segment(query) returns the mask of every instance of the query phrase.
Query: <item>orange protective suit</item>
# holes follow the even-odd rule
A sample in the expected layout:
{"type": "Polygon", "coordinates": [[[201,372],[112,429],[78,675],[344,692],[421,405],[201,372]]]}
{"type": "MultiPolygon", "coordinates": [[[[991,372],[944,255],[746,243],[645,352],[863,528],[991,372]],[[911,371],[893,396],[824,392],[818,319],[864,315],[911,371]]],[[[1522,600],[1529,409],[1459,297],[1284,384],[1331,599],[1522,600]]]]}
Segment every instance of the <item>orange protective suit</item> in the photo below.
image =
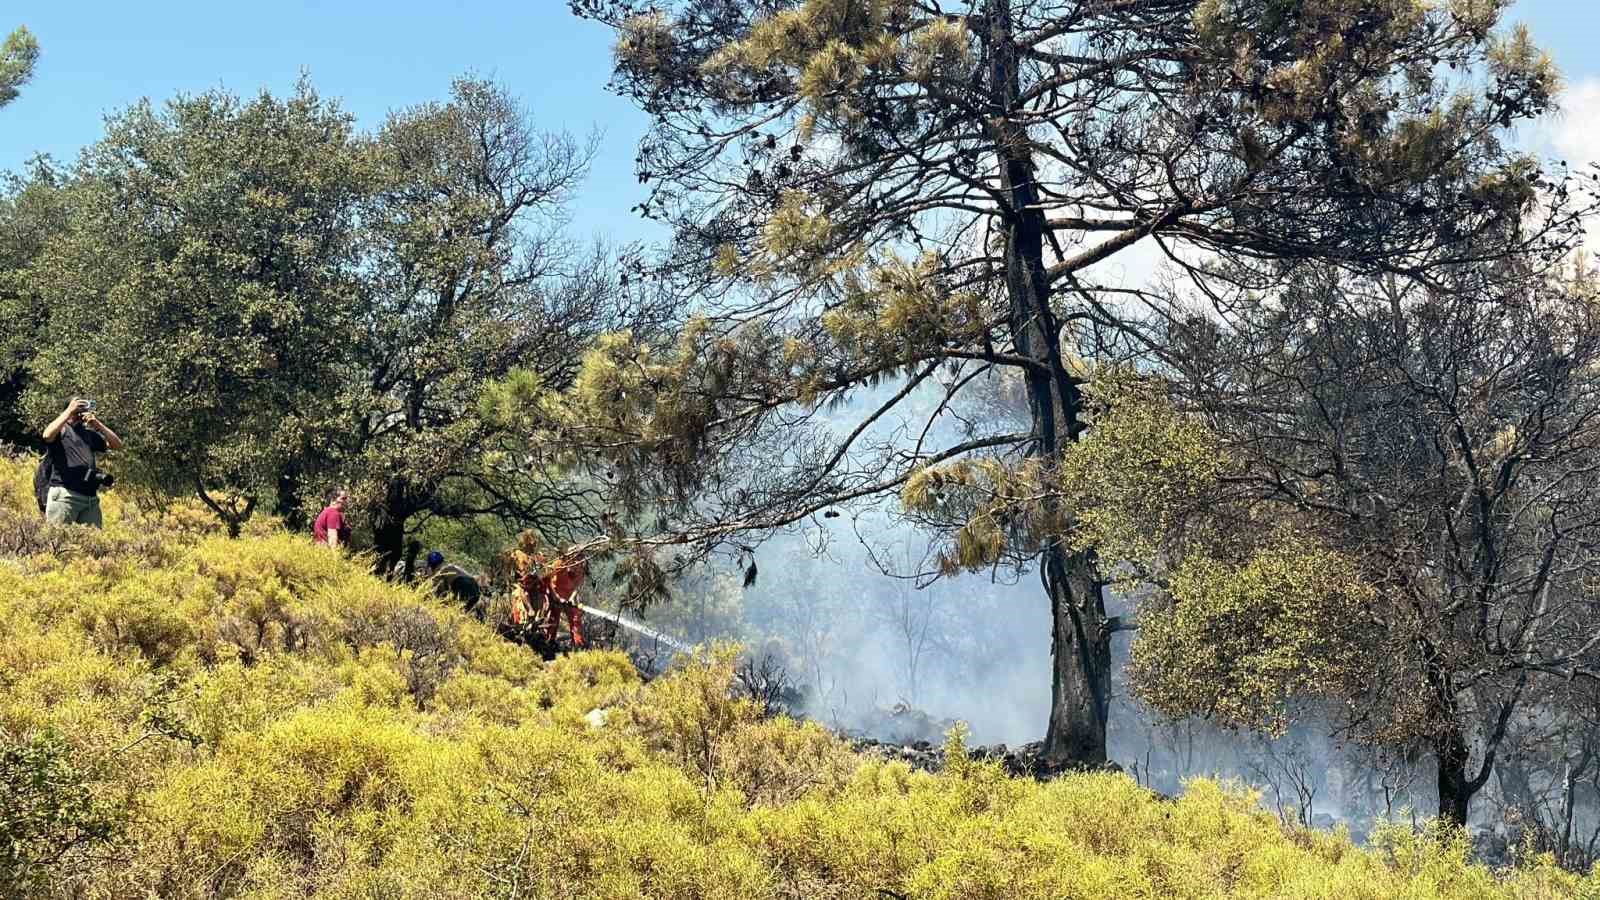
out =
{"type": "Polygon", "coordinates": [[[544,609],[543,630],[547,641],[553,643],[557,635],[561,617],[566,618],[573,645],[577,647],[585,647],[582,631],[582,613],[575,601],[575,595],[587,576],[586,566],[582,561],[560,558],[538,566],[521,577],[521,587],[531,602],[542,602],[544,609]]]}

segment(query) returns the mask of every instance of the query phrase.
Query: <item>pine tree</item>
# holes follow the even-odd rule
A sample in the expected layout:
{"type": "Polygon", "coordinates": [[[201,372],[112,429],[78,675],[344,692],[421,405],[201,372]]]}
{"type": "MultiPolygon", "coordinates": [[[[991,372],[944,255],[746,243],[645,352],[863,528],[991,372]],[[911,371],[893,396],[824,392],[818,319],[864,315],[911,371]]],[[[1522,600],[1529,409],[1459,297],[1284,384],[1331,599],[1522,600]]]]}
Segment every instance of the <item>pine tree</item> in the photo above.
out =
{"type": "Polygon", "coordinates": [[[39,52],[38,42],[26,27],[19,26],[0,45],[0,108],[17,98],[21,87],[31,79],[39,52]]]}
{"type": "Polygon", "coordinates": [[[838,503],[898,495],[906,513],[938,534],[944,571],[1011,565],[1036,569],[1053,614],[1054,688],[1045,752],[1055,764],[1091,766],[1104,762],[1111,633],[1094,549],[1068,546],[1073,523],[1051,489],[1064,450],[1084,433],[1085,357],[1137,350],[1119,324],[1151,296],[1111,267],[1141,243],[1158,251],[1175,277],[1200,283],[1226,276],[1270,285],[1298,260],[1323,260],[1357,271],[1434,266],[1533,202],[1536,169],[1499,141],[1505,126],[1546,110],[1558,79],[1524,34],[1493,32],[1504,3],[1487,0],[988,0],[976,4],[880,0],[573,0],[574,11],[617,29],[615,87],[652,117],[638,154],[638,177],[653,189],[640,211],[673,227],[673,252],[652,275],[699,315],[674,346],[656,346],[619,334],[588,357],[562,425],[595,448],[634,514],[634,545],[750,546],[753,534],[801,521],[838,503]],[[983,412],[1019,395],[1021,427],[983,412]],[[867,409],[847,424],[823,419],[849,398],[867,409]],[[932,426],[959,413],[967,422],[956,436],[932,426]]]}

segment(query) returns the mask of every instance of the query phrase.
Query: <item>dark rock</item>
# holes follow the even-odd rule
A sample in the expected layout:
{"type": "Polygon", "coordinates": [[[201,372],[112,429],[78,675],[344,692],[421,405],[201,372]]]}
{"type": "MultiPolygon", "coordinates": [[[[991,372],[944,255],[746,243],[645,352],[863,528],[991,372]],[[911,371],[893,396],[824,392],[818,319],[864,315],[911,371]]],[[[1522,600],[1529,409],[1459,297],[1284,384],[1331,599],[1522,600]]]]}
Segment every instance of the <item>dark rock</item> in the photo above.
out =
{"type": "MultiPolygon", "coordinates": [[[[1068,766],[1053,766],[1041,758],[1043,742],[1034,742],[1015,748],[1002,744],[969,747],[967,753],[972,759],[984,762],[997,762],[1009,776],[1022,778],[1034,778],[1044,782],[1076,769],[1068,766]]],[[[861,753],[885,759],[901,761],[918,770],[936,772],[942,770],[945,760],[943,748],[924,740],[910,742],[881,740],[873,737],[857,736],[850,738],[853,749],[861,753]]],[[[1109,761],[1101,770],[1121,774],[1125,772],[1121,765],[1109,761]]],[[[1163,799],[1171,799],[1162,795],[1156,794],[1163,799]]]]}

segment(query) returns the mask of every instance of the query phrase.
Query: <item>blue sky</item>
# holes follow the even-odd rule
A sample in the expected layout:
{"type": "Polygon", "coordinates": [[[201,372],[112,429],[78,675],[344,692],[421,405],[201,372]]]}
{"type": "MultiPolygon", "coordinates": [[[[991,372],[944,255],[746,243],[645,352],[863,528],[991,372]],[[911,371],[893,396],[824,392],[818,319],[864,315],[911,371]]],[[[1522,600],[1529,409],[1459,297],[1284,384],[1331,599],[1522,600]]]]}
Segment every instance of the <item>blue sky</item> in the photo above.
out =
{"type": "Polygon", "coordinates": [[[529,106],[541,128],[565,128],[581,135],[598,125],[606,135],[588,185],[573,210],[573,226],[580,234],[603,233],[617,238],[648,232],[627,210],[644,197],[633,174],[634,150],[645,120],[632,106],[603,90],[610,68],[610,32],[571,15],[564,0],[471,3],[355,0],[280,0],[271,4],[188,0],[29,2],[0,4],[0,33],[22,23],[35,33],[43,50],[34,78],[17,101],[0,111],[0,169],[15,169],[37,151],[68,160],[101,135],[103,117],[144,97],[159,100],[220,86],[244,94],[287,91],[304,70],[323,95],[339,98],[364,127],[376,126],[390,110],[446,96],[453,77],[468,72],[500,79],[529,106]]]}
{"type": "MultiPolygon", "coordinates": [[[[565,0],[522,0],[467,3],[408,0],[281,0],[272,4],[182,0],[135,3],[100,0],[7,3],[0,15],[0,31],[25,23],[38,37],[44,50],[36,76],[19,100],[0,111],[0,169],[14,169],[37,151],[67,160],[100,135],[103,116],[147,96],[155,100],[220,86],[248,95],[263,87],[281,93],[305,70],[323,95],[339,97],[364,126],[375,126],[389,110],[444,96],[452,77],[469,71],[498,78],[525,100],[542,126],[584,133],[598,125],[606,135],[589,183],[572,215],[578,233],[623,238],[658,234],[628,212],[644,196],[633,175],[632,156],[645,120],[634,108],[603,90],[610,64],[610,33],[570,15],[565,0]]],[[[1600,136],[1600,61],[1592,51],[1600,32],[1600,0],[1520,0],[1511,17],[1528,22],[1537,40],[1551,51],[1574,87],[1568,113],[1544,133],[1532,136],[1574,156],[1600,136]]]]}
{"type": "Polygon", "coordinates": [[[1600,36],[1600,4],[1590,0],[1517,0],[1507,19],[1528,23],[1537,42],[1551,53],[1567,75],[1574,80],[1600,76],[1600,62],[1594,58],[1594,43],[1600,36]]]}

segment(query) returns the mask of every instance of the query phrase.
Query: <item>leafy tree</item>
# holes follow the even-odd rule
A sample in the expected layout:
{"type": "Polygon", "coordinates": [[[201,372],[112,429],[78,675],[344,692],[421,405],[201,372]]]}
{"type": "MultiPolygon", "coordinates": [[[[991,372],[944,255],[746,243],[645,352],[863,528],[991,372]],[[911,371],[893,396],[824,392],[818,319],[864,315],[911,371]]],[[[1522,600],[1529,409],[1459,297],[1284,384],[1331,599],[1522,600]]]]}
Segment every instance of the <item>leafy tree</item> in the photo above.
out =
{"type": "Polygon", "coordinates": [[[312,497],[336,480],[350,485],[372,518],[377,547],[387,564],[399,559],[404,539],[432,519],[495,518],[495,534],[535,524],[550,532],[593,525],[593,492],[561,482],[558,465],[528,453],[497,418],[480,414],[482,387],[495,378],[561,387],[570,381],[579,358],[571,351],[600,331],[645,323],[654,307],[627,307],[611,289],[606,252],[582,250],[561,237],[562,208],[585,173],[590,148],[567,136],[539,134],[504,89],[484,81],[460,80],[449,100],[397,112],[374,136],[357,133],[347,115],[303,82],[291,97],[241,100],[220,90],[178,99],[158,110],[145,102],[110,120],[107,136],[87,152],[59,194],[67,225],[16,279],[17,307],[48,323],[36,340],[16,341],[31,381],[28,404],[34,422],[72,393],[92,393],[133,440],[119,468],[134,484],[199,495],[235,533],[256,508],[269,508],[298,523],[312,497]]]}
{"type": "Polygon", "coordinates": [[[37,41],[26,27],[18,27],[0,45],[0,108],[17,98],[21,87],[31,79],[39,51],[37,41]]]}
{"type": "Polygon", "coordinates": [[[263,94],[246,102],[221,90],[175,99],[159,110],[145,101],[110,119],[106,137],[86,151],[66,189],[67,226],[26,272],[27,288],[50,313],[45,337],[31,361],[30,410],[40,422],[73,393],[95,396],[131,440],[121,468],[134,481],[172,492],[197,494],[235,532],[263,499],[269,507],[292,504],[294,474],[335,423],[335,388],[341,382],[365,287],[355,276],[357,211],[371,180],[367,154],[347,114],[303,82],[285,99],[263,94]]]}
{"type": "Polygon", "coordinates": [[[1600,516],[1593,502],[1600,451],[1600,299],[1592,272],[1557,278],[1505,260],[1428,280],[1352,279],[1318,267],[1270,297],[1244,291],[1175,331],[1166,367],[1145,377],[1108,376],[1102,390],[1108,406],[1067,460],[1064,474],[1084,542],[1125,563],[1124,578],[1148,587],[1134,649],[1134,685],[1151,705],[1172,716],[1206,715],[1229,726],[1278,730],[1298,715],[1332,713],[1341,730],[1367,743],[1425,750],[1435,758],[1440,817],[1464,825],[1472,797],[1486,785],[1509,736],[1570,722],[1600,682],[1599,617],[1589,590],[1600,569],[1600,516]]]}
{"type": "Polygon", "coordinates": [[[1493,34],[1503,2],[1208,0],[987,0],[983,3],[876,0],[572,0],[573,10],[617,29],[615,86],[653,118],[638,153],[638,177],[654,187],[641,212],[672,225],[676,238],[656,282],[691,299],[704,318],[670,346],[616,336],[588,357],[562,426],[613,469],[617,496],[638,516],[618,526],[615,541],[710,549],[804,519],[840,502],[900,495],[906,509],[938,535],[945,570],[1035,567],[1053,612],[1054,687],[1045,752],[1053,762],[1094,766],[1104,760],[1111,632],[1093,547],[1067,545],[1072,520],[1051,489],[1061,456],[1085,428],[1084,372],[1075,362],[1149,296],[1105,267],[1143,242],[1188,279],[1214,280],[1220,260],[1270,285],[1286,260],[1325,259],[1358,271],[1434,264],[1532,201],[1537,168],[1500,144],[1502,127],[1545,110],[1557,84],[1552,66],[1521,34],[1493,34]],[[930,425],[955,408],[981,409],[1009,386],[1020,386],[1026,413],[1019,428],[1001,416],[973,416],[947,440],[930,425]],[[851,397],[868,411],[840,426],[817,412],[851,397]],[[1004,516],[961,499],[972,492],[1006,495],[1004,516]],[[902,404],[935,391],[932,412],[913,419],[902,404]]]}
{"type": "MultiPolygon", "coordinates": [[[[32,170],[25,176],[8,175],[0,205],[0,320],[10,323],[0,338],[0,441],[24,446],[33,443],[33,429],[28,428],[19,413],[18,403],[27,381],[23,364],[33,343],[39,336],[38,311],[20,299],[15,285],[10,283],[37,251],[41,241],[54,225],[53,204],[48,200],[57,184],[47,159],[34,159],[32,170]]],[[[38,53],[37,41],[25,27],[18,27],[0,46],[0,108],[17,98],[20,87],[31,78],[38,53]]]]}
{"type": "Polygon", "coordinates": [[[535,130],[527,113],[504,88],[487,81],[460,79],[446,103],[428,103],[395,113],[374,139],[380,185],[363,207],[362,266],[368,299],[351,344],[356,375],[347,384],[343,397],[354,425],[336,440],[337,468],[373,515],[375,544],[385,566],[399,560],[405,536],[431,517],[495,516],[550,532],[595,526],[584,512],[594,506],[583,493],[561,484],[558,472],[515,440],[516,431],[479,406],[486,385],[506,378],[558,390],[572,380],[579,357],[572,351],[600,332],[646,321],[650,309],[630,309],[617,291],[603,250],[584,252],[560,235],[563,210],[586,175],[594,143],[535,130]]]}
{"type": "Polygon", "coordinates": [[[62,185],[65,177],[47,157],[37,157],[23,174],[5,176],[0,194],[0,320],[8,324],[0,334],[0,441],[18,446],[36,446],[39,442],[39,426],[23,414],[20,404],[29,379],[26,365],[43,339],[48,315],[46,299],[28,288],[27,268],[40,253],[48,241],[64,229],[66,215],[62,185]]]}

